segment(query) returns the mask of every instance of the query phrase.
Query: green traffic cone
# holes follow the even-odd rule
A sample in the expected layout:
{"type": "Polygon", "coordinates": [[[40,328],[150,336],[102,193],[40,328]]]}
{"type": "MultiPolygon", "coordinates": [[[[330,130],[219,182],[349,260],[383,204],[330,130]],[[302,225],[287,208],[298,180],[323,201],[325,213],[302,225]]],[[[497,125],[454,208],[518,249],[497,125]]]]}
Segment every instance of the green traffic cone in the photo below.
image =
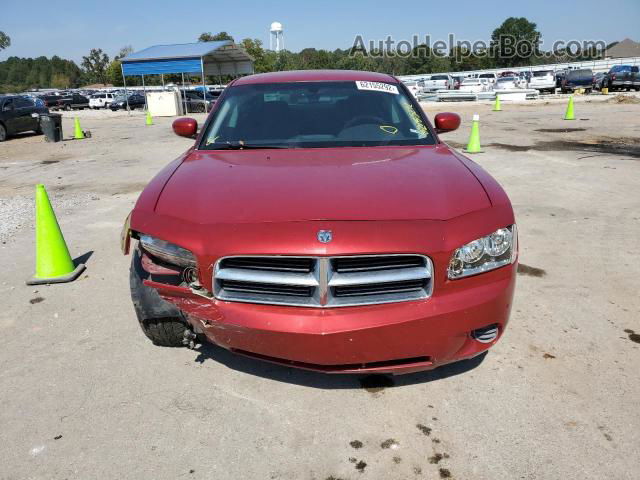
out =
{"type": "Polygon", "coordinates": [[[574,108],[573,95],[572,95],[568,97],[570,98],[569,99],[565,115],[564,120],[575,120],[574,112],[574,108]]]}
{"type": "Polygon", "coordinates": [[[77,139],[83,139],[86,137],[85,136],[81,128],[80,123],[78,117],[75,117],[75,133],[74,138],[77,139]]]}
{"type": "Polygon", "coordinates": [[[465,150],[466,153],[481,153],[482,151],[480,143],[479,124],[479,115],[475,114],[473,117],[471,133],[467,147],[465,150]]]}
{"type": "Polygon", "coordinates": [[[501,111],[501,105],[499,97],[499,95],[496,95],[494,104],[493,111],[497,112],[501,111]]]}
{"type": "Polygon", "coordinates": [[[85,268],[84,264],[79,264],[75,267],[72,259],[46,192],[44,185],[38,184],[36,188],[36,272],[34,277],[26,282],[29,285],[56,283],[68,282],[77,278],[85,268]]]}
{"type": "Polygon", "coordinates": [[[151,115],[149,111],[147,109],[146,118],[146,125],[153,125],[153,120],[151,115]]]}

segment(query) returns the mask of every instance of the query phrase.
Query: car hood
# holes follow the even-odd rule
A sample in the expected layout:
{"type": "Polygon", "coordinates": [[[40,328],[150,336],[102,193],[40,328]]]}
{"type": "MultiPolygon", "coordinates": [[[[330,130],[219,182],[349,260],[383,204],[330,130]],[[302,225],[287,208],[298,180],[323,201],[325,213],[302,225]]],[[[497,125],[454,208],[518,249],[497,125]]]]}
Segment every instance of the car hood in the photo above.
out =
{"type": "Polygon", "coordinates": [[[251,223],[319,220],[445,220],[492,206],[481,184],[463,163],[455,157],[446,144],[420,147],[400,147],[338,148],[213,151],[194,151],[186,157],[167,182],[155,206],[156,213],[199,224],[222,223],[251,223]]]}

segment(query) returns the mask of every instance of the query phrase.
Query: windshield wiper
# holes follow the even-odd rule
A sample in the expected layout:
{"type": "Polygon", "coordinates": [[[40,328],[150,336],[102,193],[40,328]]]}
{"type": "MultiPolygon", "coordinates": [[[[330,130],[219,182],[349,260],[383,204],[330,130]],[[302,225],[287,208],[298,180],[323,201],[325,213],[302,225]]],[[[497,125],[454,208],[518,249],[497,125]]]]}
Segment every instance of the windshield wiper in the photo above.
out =
{"type": "Polygon", "coordinates": [[[227,141],[227,142],[220,144],[211,144],[206,146],[213,149],[222,150],[232,150],[255,149],[286,149],[290,147],[279,145],[251,144],[245,143],[244,141],[232,142],[227,141]]]}

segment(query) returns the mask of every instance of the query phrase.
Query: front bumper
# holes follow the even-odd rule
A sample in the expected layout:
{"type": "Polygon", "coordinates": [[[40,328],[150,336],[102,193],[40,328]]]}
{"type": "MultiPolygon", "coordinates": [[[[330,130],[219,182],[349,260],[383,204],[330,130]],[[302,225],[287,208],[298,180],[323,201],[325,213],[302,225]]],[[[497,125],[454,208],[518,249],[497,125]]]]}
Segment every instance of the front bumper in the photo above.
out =
{"type": "Polygon", "coordinates": [[[149,282],[145,283],[157,289],[162,298],[174,304],[184,313],[195,331],[204,334],[209,341],[235,352],[276,363],[329,373],[355,373],[368,372],[391,373],[407,373],[435,368],[442,365],[476,356],[491,347],[501,336],[507,326],[514,291],[516,264],[477,276],[454,281],[468,283],[466,288],[424,300],[391,304],[354,307],[319,309],[226,302],[202,297],[184,288],[149,282]],[[489,325],[497,325],[500,333],[496,340],[487,344],[472,339],[471,332],[489,325]]]}
{"type": "Polygon", "coordinates": [[[446,221],[377,221],[373,222],[331,221],[288,222],[282,223],[197,225],[167,216],[146,214],[142,209],[135,208],[131,217],[131,230],[162,238],[164,232],[171,231],[171,241],[195,253],[199,267],[199,280],[206,291],[212,292],[213,265],[219,258],[235,255],[294,255],[327,256],[381,254],[425,254],[433,261],[433,293],[428,299],[395,303],[332,308],[263,305],[225,301],[198,295],[188,288],[157,282],[144,281],[146,285],[156,289],[163,299],[175,305],[183,312],[194,329],[212,342],[235,352],[282,364],[331,373],[377,372],[404,373],[429,369],[478,355],[493,345],[481,343],[470,336],[473,330],[493,325],[498,325],[500,339],[507,325],[515,287],[516,263],[485,273],[456,280],[448,280],[446,269],[453,251],[461,245],[514,222],[511,205],[505,204],[474,212],[446,221]],[[329,244],[311,241],[320,229],[338,232],[329,244]]]}

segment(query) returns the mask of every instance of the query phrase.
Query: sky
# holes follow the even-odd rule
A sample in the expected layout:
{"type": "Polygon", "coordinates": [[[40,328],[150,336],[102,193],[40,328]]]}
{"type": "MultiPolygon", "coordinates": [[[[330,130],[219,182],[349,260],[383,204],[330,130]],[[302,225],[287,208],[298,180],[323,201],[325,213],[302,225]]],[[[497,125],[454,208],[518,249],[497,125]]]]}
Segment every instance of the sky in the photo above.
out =
{"type": "Polygon", "coordinates": [[[227,31],[238,41],[246,37],[259,38],[268,48],[270,23],[277,20],[283,24],[285,47],[292,52],[311,47],[333,50],[352,46],[357,35],[362,35],[364,40],[384,40],[389,34],[397,41],[429,34],[432,40],[445,39],[451,32],[460,40],[489,40],[492,31],[510,16],[523,17],[536,23],[544,41],[543,50],[557,40],[603,40],[608,43],[628,37],[640,42],[640,0],[583,0],[579,2],[550,0],[519,1],[461,0],[438,2],[393,2],[330,0],[311,2],[283,0],[259,1],[236,1],[192,0],[180,2],[165,0],[118,0],[53,3],[49,0],[12,1],[0,0],[0,30],[11,36],[12,46],[0,52],[0,62],[10,56],[32,57],[57,55],[78,62],[93,48],[101,48],[111,57],[123,46],[130,45],[136,50],[159,44],[186,43],[196,41],[201,32],[227,31]]]}

